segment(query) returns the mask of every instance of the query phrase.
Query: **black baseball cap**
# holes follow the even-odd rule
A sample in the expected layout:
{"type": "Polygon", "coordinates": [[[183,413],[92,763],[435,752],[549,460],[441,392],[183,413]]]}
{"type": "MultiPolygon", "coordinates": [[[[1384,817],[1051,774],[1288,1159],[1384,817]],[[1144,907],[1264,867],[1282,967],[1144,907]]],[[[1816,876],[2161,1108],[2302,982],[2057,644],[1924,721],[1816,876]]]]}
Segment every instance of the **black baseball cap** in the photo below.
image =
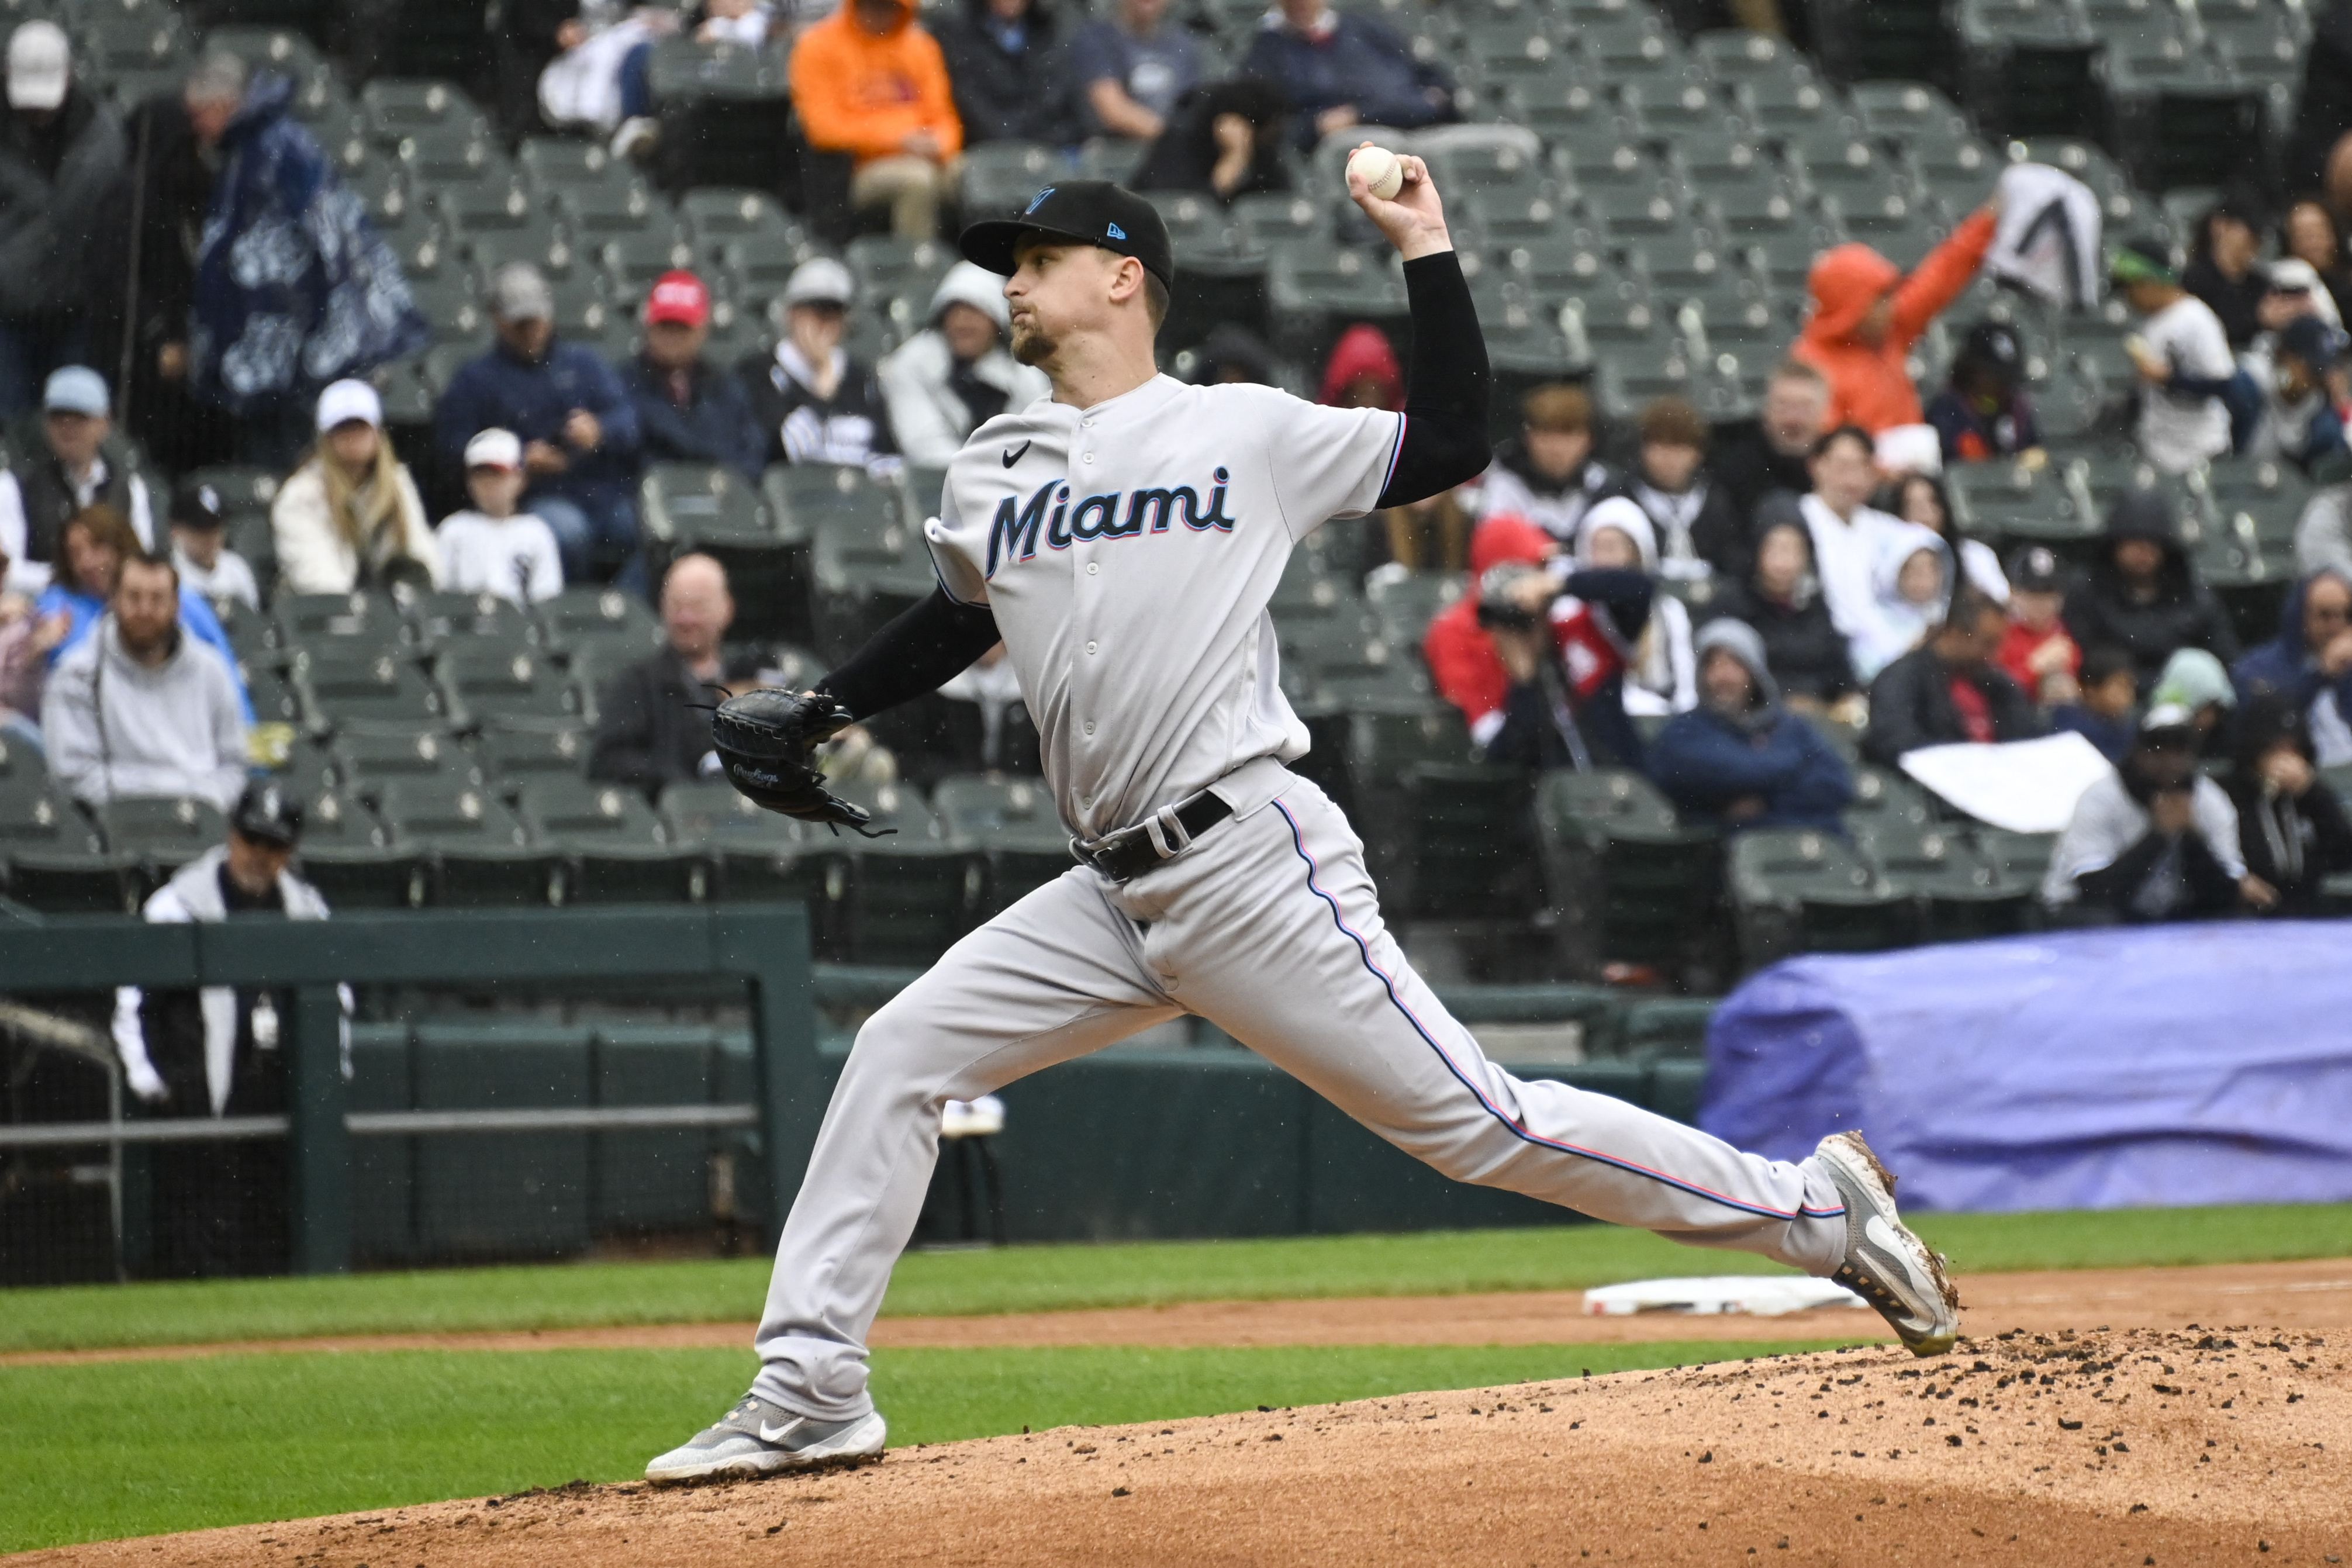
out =
{"type": "Polygon", "coordinates": [[[1173,248],[1164,220],[1148,200],[1107,180],[1069,180],[1044,187],[1016,216],[982,220],[964,228],[958,247],[965,258],[992,272],[1009,277],[1015,269],[1015,246],[1024,234],[1036,233],[1080,242],[1136,258],[1165,285],[1173,288],[1173,248]]]}
{"type": "Polygon", "coordinates": [[[2012,588],[2029,592],[2054,592],[2065,587],[2065,570],[2056,554],[2045,546],[2034,545],[2022,549],[2012,558],[2008,576],[2012,588]]]}
{"type": "Polygon", "coordinates": [[[226,527],[226,510],[218,489],[211,483],[194,479],[183,479],[175,489],[172,498],[169,521],[174,524],[205,530],[226,527]]]}
{"type": "Polygon", "coordinates": [[[241,837],[290,849],[299,843],[304,822],[304,809],[290,788],[275,779],[258,778],[247,783],[230,816],[230,826],[241,837]]]}

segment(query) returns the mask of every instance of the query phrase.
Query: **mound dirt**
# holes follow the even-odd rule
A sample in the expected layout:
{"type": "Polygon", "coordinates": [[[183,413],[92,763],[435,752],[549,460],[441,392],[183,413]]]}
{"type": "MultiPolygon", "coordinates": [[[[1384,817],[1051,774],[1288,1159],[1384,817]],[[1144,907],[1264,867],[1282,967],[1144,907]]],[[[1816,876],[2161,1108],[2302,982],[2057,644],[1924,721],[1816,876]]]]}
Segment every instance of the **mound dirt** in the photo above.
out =
{"type": "Polygon", "coordinates": [[[2352,1554],[2352,1375],[2343,1341],[2276,1329],[2005,1332],[1927,1362],[1876,1348],[1131,1426],[1080,1428],[893,1451],[879,1466],[795,1479],[673,1489],[580,1484],[520,1496],[51,1551],[11,1560],[27,1564],[285,1564],[289,1568],[695,1564],[841,1563],[1244,1565],[1298,1563],[1764,1564],[2321,1564],[2352,1554]]]}

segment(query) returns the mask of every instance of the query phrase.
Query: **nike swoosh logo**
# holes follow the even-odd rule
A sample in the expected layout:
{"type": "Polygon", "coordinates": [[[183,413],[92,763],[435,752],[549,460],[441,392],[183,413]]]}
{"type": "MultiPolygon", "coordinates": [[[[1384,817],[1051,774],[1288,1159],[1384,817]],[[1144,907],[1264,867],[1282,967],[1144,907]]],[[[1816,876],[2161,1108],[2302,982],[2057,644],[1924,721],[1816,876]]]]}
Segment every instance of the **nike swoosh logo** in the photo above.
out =
{"type": "Polygon", "coordinates": [[[1882,1216],[1873,1214],[1865,1223],[1864,1229],[1866,1239],[1899,1264],[1915,1281],[1924,1285],[1918,1279],[1918,1271],[1912,1257],[1910,1247],[1896,1229],[1882,1216]]]}
{"type": "Polygon", "coordinates": [[[772,1427],[763,1422],[758,1426],[758,1434],[761,1441],[771,1444],[778,1443],[801,1424],[799,1417],[779,1426],[772,1427]]]}
{"type": "Polygon", "coordinates": [[[1024,455],[1032,444],[1031,440],[1025,440],[1017,447],[1009,447],[1002,454],[1003,466],[1009,469],[1024,455]]]}

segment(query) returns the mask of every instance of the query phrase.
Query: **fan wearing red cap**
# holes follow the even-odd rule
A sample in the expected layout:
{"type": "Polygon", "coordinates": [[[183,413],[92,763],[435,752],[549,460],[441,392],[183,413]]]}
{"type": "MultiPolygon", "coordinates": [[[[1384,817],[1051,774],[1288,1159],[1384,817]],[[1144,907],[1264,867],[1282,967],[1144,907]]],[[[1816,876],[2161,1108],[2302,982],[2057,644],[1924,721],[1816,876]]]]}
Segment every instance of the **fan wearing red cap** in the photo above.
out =
{"type": "Polygon", "coordinates": [[[656,279],[641,312],[644,333],[642,349],[622,370],[622,381],[638,416],[647,460],[723,466],[756,481],[765,455],[765,437],[739,379],[703,354],[713,324],[714,304],[709,287],[692,272],[675,269],[656,279]]]}

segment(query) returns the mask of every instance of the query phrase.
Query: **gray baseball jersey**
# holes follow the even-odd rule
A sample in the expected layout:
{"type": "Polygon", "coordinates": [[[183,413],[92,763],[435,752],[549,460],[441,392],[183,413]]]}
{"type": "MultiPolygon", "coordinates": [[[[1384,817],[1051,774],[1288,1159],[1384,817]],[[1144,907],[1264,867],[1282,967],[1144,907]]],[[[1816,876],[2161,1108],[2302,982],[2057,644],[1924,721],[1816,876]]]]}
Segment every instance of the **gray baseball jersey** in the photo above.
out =
{"type": "MultiPolygon", "coordinates": [[[[1280,691],[1276,634],[1266,608],[1294,544],[1329,519],[1369,511],[1391,471],[1403,421],[1393,412],[1318,406],[1265,385],[1191,386],[1164,375],[1087,410],[1045,399],[982,425],[953,460],[928,536],[944,590],[959,602],[991,605],[1039,735],[1050,783],[1066,822],[1088,839],[1127,826],[1261,758],[1291,761],[1307,751],[1307,736],[1280,691]]],[[[1243,793],[1237,811],[1260,804],[1243,793]]]]}

